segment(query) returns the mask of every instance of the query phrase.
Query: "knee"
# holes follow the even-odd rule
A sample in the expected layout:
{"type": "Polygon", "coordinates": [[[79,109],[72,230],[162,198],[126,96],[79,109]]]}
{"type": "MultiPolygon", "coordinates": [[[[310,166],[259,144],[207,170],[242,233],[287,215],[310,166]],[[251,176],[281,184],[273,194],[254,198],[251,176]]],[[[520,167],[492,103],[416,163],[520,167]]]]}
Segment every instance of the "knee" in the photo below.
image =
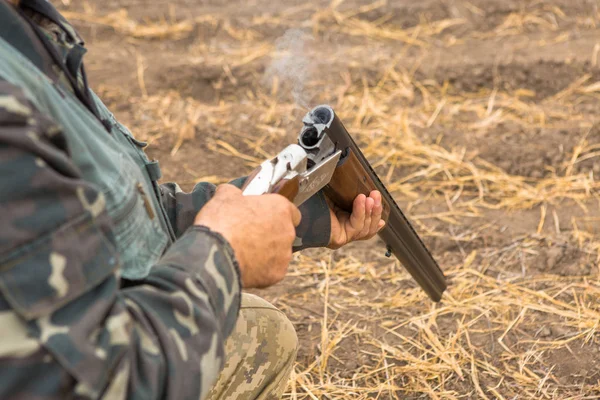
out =
{"type": "Polygon", "coordinates": [[[240,313],[234,331],[228,339],[225,346],[226,360],[218,381],[212,389],[208,398],[212,400],[217,399],[279,399],[284,391],[294,364],[298,345],[298,340],[293,325],[285,315],[268,302],[256,296],[243,293],[240,313]]]}
{"type": "Polygon", "coordinates": [[[272,361],[277,360],[276,364],[286,363],[294,361],[298,346],[298,339],[293,325],[285,315],[285,314],[266,301],[257,296],[249,294],[244,294],[242,300],[242,304],[240,313],[242,318],[246,320],[249,331],[256,341],[261,353],[272,361]]]}

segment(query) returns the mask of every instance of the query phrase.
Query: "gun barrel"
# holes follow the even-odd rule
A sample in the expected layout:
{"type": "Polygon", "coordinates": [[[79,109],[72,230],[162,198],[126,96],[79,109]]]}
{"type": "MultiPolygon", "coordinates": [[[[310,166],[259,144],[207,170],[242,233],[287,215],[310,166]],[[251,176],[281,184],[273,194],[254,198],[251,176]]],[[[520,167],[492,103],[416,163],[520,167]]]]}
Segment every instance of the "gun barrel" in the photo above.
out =
{"type": "Polygon", "coordinates": [[[349,212],[352,208],[352,200],[360,193],[368,195],[371,190],[377,190],[381,192],[384,209],[385,228],[379,233],[380,238],[384,241],[387,247],[388,256],[392,254],[400,261],[426,293],[436,302],[440,300],[446,287],[446,281],[442,271],[412,226],[366,159],[331,107],[324,105],[315,108],[307,114],[303,120],[305,126],[299,137],[299,145],[303,145],[303,137],[307,137],[306,132],[311,132],[311,146],[325,134],[334,145],[336,149],[343,152],[335,172],[329,184],[326,188],[326,193],[335,204],[349,212]]]}

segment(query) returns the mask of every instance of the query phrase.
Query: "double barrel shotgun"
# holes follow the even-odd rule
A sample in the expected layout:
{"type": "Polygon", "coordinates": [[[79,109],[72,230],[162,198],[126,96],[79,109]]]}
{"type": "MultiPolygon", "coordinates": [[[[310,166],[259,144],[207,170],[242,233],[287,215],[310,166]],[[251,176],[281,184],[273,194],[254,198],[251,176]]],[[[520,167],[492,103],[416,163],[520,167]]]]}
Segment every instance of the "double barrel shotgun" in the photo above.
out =
{"type": "Polygon", "coordinates": [[[371,191],[378,190],[382,193],[383,218],[386,222],[385,226],[378,234],[386,247],[386,256],[394,255],[402,264],[432,300],[439,302],[446,287],[446,282],[442,271],[416,232],[379,178],[331,107],[327,105],[321,105],[308,112],[303,119],[303,127],[298,137],[298,143],[290,145],[272,159],[264,162],[249,176],[242,189],[244,195],[258,195],[268,193],[280,193],[298,206],[322,188],[329,200],[342,210],[351,212],[354,198],[361,193],[368,196],[371,191]]]}

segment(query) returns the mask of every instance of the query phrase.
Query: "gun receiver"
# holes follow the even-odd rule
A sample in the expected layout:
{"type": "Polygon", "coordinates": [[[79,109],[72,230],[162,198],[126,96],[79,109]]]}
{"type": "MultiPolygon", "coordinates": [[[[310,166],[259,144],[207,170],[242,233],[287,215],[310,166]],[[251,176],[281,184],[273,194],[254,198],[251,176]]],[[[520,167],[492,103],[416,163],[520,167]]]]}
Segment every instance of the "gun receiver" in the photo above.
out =
{"type": "Polygon", "coordinates": [[[350,212],[353,201],[358,194],[362,193],[368,196],[373,189],[382,193],[383,214],[382,218],[386,221],[386,227],[378,234],[387,246],[386,257],[394,254],[433,301],[439,301],[446,287],[446,282],[442,271],[418,235],[349,134],[331,107],[324,104],[309,111],[303,119],[304,126],[298,137],[298,143],[308,154],[308,168],[313,167],[337,152],[341,151],[341,155],[331,179],[324,189],[327,196],[339,207],[350,212]]]}

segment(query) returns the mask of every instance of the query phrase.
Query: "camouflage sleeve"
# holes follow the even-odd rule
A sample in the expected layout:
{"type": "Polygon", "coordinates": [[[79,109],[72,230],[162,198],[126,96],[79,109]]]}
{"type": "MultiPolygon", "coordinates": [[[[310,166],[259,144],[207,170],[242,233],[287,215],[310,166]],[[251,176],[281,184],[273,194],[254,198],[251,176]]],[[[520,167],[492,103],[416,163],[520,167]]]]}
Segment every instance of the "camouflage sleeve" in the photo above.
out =
{"type": "MultiPolygon", "coordinates": [[[[169,219],[177,236],[191,226],[197,213],[212,197],[215,191],[215,185],[204,182],[197,184],[190,193],[183,192],[177,184],[173,183],[161,184],[163,203],[168,214],[169,219]]],[[[296,231],[296,239],[293,250],[298,251],[306,248],[327,246],[330,238],[330,227],[331,223],[329,209],[322,192],[318,192],[299,207],[302,215],[302,220],[296,231]]],[[[240,188],[244,185],[246,177],[234,179],[230,183],[240,188]]]]}
{"type": "Polygon", "coordinates": [[[177,238],[192,225],[197,213],[213,196],[216,188],[215,185],[205,182],[196,184],[191,193],[184,192],[177,183],[166,183],[160,185],[163,205],[167,213],[170,222],[177,238]]]}
{"type": "Polygon", "coordinates": [[[89,398],[126,399],[164,399],[203,398],[216,380],[223,363],[225,339],[234,329],[240,302],[240,285],[236,261],[229,245],[221,236],[202,227],[191,227],[172,245],[147,278],[134,286],[122,287],[118,277],[119,257],[115,249],[111,222],[106,213],[103,194],[84,180],[68,155],[68,147],[59,127],[35,109],[19,88],[0,80],[0,220],[0,399],[35,398],[40,399],[89,398]]]}

